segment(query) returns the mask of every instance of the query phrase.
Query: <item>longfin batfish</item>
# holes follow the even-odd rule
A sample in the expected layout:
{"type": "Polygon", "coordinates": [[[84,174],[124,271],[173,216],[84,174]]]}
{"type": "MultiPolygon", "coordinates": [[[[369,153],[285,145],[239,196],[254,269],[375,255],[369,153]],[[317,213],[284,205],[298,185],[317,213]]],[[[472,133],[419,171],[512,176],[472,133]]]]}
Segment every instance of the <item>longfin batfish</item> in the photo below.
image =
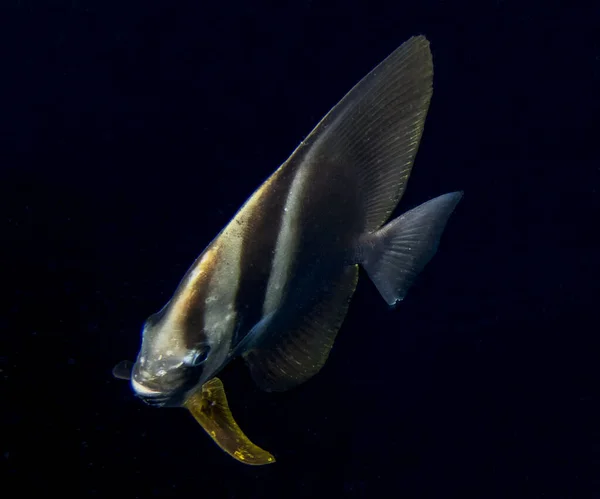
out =
{"type": "Polygon", "coordinates": [[[186,407],[220,446],[243,463],[264,464],[275,462],[273,457],[247,440],[231,416],[222,386],[215,376],[233,357],[242,356],[250,368],[252,378],[264,391],[285,391],[309,379],[325,364],[354,292],[358,277],[358,268],[361,264],[390,307],[402,300],[419,273],[434,255],[447,222],[463,193],[454,191],[428,201],[386,223],[404,193],[419,144],[432,94],[433,64],[428,40],[420,35],[404,43],[355,85],[300,144],[289,158],[253,193],[228,224],[197,258],[164,308],[145,322],[140,352],[131,372],[131,385],[138,396],[152,406],[186,407]]]}

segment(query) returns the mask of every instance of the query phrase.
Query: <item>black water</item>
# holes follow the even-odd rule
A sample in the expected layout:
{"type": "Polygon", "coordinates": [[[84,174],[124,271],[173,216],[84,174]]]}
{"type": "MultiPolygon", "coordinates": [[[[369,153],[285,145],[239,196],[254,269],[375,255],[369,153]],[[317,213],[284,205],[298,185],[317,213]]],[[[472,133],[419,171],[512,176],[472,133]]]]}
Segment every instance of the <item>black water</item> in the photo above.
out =
{"type": "Polygon", "coordinates": [[[599,338],[600,92],[600,7],[591,3],[541,1],[413,2],[305,1],[301,2],[11,1],[2,3],[0,38],[0,203],[3,227],[1,342],[3,497],[26,497],[33,492],[64,497],[315,498],[600,498],[599,338]],[[421,33],[430,38],[435,67],[435,91],[419,153],[400,212],[445,192],[461,189],[466,193],[448,225],[439,251],[399,308],[390,312],[364,274],[326,368],[314,379],[295,390],[275,396],[255,389],[242,362],[231,365],[222,373],[233,413],[250,438],[276,455],[278,463],[261,469],[240,465],[219,450],[185,411],[149,408],[134,398],[126,383],[110,377],[113,364],[136,356],[142,321],[165,303],[190,263],[246,199],[350,87],[409,36],[421,33]]]}

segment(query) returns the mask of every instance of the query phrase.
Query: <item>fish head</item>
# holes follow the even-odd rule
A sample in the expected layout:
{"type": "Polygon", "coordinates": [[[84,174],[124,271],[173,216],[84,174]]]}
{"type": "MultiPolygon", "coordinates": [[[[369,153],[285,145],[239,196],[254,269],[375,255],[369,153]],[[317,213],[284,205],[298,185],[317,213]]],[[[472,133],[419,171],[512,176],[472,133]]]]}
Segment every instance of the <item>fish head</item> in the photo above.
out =
{"type": "Polygon", "coordinates": [[[178,407],[182,406],[189,393],[206,379],[206,367],[211,349],[209,344],[201,331],[190,345],[190,338],[172,321],[162,321],[153,316],[144,323],[141,347],[136,361],[133,365],[131,373],[131,385],[136,395],[143,401],[149,405],[159,407],[178,407]]]}

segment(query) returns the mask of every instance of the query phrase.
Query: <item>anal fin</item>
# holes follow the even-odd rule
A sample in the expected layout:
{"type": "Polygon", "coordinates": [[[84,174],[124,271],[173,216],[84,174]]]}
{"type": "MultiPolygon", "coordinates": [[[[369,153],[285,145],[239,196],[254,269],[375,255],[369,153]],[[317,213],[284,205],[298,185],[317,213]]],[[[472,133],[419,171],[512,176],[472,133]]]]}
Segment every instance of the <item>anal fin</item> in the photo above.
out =
{"type": "Polygon", "coordinates": [[[286,320],[274,321],[274,327],[267,337],[243,354],[248,365],[253,379],[262,390],[269,391],[284,391],[305,382],[320,371],[328,357],[339,329],[345,317],[358,280],[358,266],[354,265],[343,269],[336,282],[331,282],[327,289],[316,293],[319,299],[296,315],[286,320]]]}

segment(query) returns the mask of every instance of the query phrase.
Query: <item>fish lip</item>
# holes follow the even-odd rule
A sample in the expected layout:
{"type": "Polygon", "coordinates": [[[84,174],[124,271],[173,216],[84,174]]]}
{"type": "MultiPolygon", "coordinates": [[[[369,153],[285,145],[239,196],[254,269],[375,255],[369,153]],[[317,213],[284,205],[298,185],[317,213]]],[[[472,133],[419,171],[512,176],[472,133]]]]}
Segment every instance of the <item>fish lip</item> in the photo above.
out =
{"type": "Polygon", "coordinates": [[[137,395],[144,398],[146,397],[151,398],[163,396],[163,392],[149,388],[141,383],[137,381],[133,375],[131,379],[131,384],[134,391],[137,395]]]}
{"type": "Polygon", "coordinates": [[[136,382],[132,377],[132,385],[136,396],[147,405],[154,407],[177,407],[181,406],[187,392],[187,386],[179,387],[173,390],[165,391],[153,390],[136,382]]]}
{"type": "Polygon", "coordinates": [[[151,396],[151,397],[137,394],[137,397],[143,401],[146,404],[152,407],[163,407],[167,406],[170,397],[164,396],[151,396]]]}
{"type": "Polygon", "coordinates": [[[134,372],[130,380],[130,384],[136,397],[142,400],[145,404],[155,407],[180,407],[183,403],[189,390],[195,387],[198,381],[198,376],[186,376],[184,372],[181,375],[168,380],[163,378],[157,379],[149,379],[145,376],[140,376],[140,372],[134,372]]]}
{"type": "Polygon", "coordinates": [[[181,393],[177,392],[173,392],[175,393],[163,394],[155,396],[150,396],[137,394],[138,398],[147,405],[160,408],[165,407],[180,407],[183,401],[183,397],[181,393]]]}
{"type": "Polygon", "coordinates": [[[131,377],[131,384],[135,395],[146,404],[155,407],[164,407],[170,398],[170,394],[163,391],[153,389],[137,381],[134,376],[131,377]]]}

